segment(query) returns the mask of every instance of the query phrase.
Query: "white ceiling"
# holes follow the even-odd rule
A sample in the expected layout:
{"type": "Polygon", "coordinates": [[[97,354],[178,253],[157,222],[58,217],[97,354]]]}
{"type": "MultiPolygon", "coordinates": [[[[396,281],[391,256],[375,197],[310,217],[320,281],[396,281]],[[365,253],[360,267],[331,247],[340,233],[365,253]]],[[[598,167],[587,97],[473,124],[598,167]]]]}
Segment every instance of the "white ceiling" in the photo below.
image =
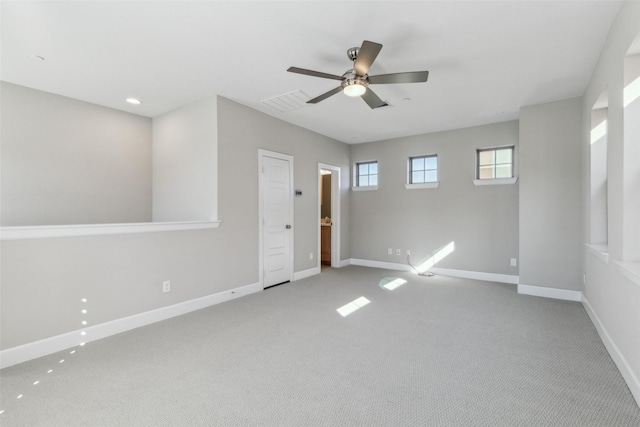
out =
{"type": "Polygon", "coordinates": [[[1,80],[151,117],[218,94],[280,119],[351,144],[517,119],[520,106],[581,96],[621,3],[610,1],[250,1],[112,1],[39,2],[3,0],[2,5],[1,80]],[[361,99],[349,98],[340,93],[320,103],[282,114],[260,101],[300,89],[311,98],[338,86],[339,82],[285,72],[290,65],[340,75],[351,66],[345,50],[361,44],[364,39],[384,44],[381,52],[368,73],[372,75],[408,71],[429,70],[428,83],[377,85],[370,87],[392,107],[371,110],[361,99]],[[124,103],[126,97],[138,97],[143,103],[137,107],[124,103]],[[31,58],[38,54],[44,61],[31,58]]]}

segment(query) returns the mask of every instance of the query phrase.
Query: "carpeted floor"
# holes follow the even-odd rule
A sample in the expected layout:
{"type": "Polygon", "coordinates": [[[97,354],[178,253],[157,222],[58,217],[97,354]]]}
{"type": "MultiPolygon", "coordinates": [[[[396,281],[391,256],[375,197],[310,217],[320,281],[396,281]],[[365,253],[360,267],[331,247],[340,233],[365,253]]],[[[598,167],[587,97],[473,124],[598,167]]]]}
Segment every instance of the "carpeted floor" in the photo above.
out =
{"type": "Polygon", "coordinates": [[[640,426],[640,411],[580,303],[517,295],[515,286],[439,276],[427,278],[403,272],[352,266],[325,270],[319,275],[275,288],[9,368],[1,370],[1,426],[29,426],[640,426]],[[344,318],[336,310],[364,296],[350,308],[359,308],[344,318]],[[392,291],[381,286],[397,278],[407,280],[392,291]]]}

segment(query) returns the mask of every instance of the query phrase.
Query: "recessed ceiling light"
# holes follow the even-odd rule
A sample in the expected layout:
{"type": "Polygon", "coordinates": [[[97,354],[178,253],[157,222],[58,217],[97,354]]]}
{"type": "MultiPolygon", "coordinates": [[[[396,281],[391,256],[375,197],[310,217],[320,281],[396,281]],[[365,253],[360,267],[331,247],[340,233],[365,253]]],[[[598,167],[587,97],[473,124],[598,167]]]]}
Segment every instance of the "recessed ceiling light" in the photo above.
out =
{"type": "Polygon", "coordinates": [[[126,101],[127,102],[134,105],[138,105],[141,104],[141,101],[135,98],[127,98],[126,101]]]}

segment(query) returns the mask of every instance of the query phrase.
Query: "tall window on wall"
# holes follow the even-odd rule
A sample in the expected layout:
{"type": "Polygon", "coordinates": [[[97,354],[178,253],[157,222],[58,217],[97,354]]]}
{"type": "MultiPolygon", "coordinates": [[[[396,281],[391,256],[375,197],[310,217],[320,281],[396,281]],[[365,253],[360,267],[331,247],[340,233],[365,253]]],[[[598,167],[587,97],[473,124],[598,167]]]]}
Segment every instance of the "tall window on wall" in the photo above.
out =
{"type": "Polygon", "coordinates": [[[604,91],[593,106],[591,115],[590,162],[590,243],[600,245],[608,245],[608,186],[607,155],[608,115],[608,92],[604,91]]]}
{"type": "Polygon", "coordinates": [[[623,96],[624,116],[623,142],[624,146],[623,189],[623,260],[640,261],[640,131],[640,32],[628,51],[624,61],[624,91],[623,96]]]}
{"type": "Polygon", "coordinates": [[[477,167],[476,176],[478,180],[508,178],[513,178],[514,176],[513,158],[514,150],[514,146],[509,147],[489,148],[477,150],[477,167]]]}
{"type": "Polygon", "coordinates": [[[378,166],[377,161],[368,161],[366,162],[360,162],[356,163],[355,168],[355,180],[356,184],[355,187],[361,188],[368,187],[373,188],[378,186],[378,166]]]}

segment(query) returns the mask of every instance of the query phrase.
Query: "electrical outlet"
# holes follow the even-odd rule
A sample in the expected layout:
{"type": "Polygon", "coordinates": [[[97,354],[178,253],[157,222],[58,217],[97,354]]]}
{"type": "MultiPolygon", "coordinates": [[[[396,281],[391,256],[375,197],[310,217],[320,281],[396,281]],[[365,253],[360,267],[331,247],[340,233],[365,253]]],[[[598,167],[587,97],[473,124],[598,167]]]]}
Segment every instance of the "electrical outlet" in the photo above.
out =
{"type": "Polygon", "coordinates": [[[583,277],[583,284],[586,284],[587,282],[586,272],[585,274],[584,272],[583,277]]]}
{"type": "Polygon", "coordinates": [[[517,259],[515,258],[511,258],[510,261],[510,265],[513,266],[517,266],[517,259]]]}
{"type": "Polygon", "coordinates": [[[313,252],[310,252],[309,255],[309,260],[313,260],[313,252]]]}
{"type": "Polygon", "coordinates": [[[388,248],[388,254],[391,255],[393,254],[393,250],[392,248],[388,248]]]}
{"type": "Polygon", "coordinates": [[[171,281],[167,280],[168,281],[163,281],[162,286],[163,286],[162,290],[164,294],[165,293],[170,292],[171,288],[171,281]]]}
{"type": "Polygon", "coordinates": [[[399,255],[397,256],[401,255],[401,249],[396,249],[396,255],[399,255]]]}

